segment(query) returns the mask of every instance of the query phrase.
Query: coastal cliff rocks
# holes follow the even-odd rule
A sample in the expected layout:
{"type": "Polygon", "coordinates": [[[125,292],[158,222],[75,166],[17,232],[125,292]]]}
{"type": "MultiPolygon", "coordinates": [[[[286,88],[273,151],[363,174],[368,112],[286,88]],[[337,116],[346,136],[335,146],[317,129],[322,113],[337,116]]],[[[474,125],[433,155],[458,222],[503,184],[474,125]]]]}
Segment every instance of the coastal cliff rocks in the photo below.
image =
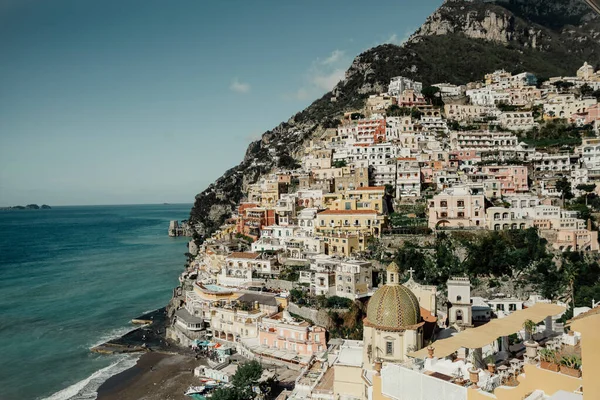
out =
{"type": "Polygon", "coordinates": [[[197,232],[207,236],[214,232],[235,209],[249,184],[254,183],[263,175],[277,168],[290,169],[307,141],[337,119],[345,112],[362,108],[368,95],[386,90],[391,77],[402,76],[422,82],[426,85],[443,82],[459,84],[480,79],[484,74],[497,69],[504,69],[510,72],[530,71],[540,77],[561,76],[579,68],[585,61],[593,65],[600,65],[600,18],[583,3],[572,0],[509,0],[483,1],[447,0],[426,21],[403,46],[384,44],[368,50],[357,56],[345,74],[345,79],[302,111],[262,135],[261,139],[250,144],[241,163],[228,171],[197,196],[190,214],[190,222],[197,232]]]}

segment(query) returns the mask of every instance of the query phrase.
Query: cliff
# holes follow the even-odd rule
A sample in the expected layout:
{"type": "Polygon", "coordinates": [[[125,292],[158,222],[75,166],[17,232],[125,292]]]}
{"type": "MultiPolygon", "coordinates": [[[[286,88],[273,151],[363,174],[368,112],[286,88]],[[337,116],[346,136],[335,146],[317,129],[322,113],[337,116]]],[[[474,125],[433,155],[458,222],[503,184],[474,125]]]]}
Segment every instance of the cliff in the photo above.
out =
{"type": "Polygon", "coordinates": [[[241,163],[228,171],[197,196],[190,214],[190,222],[202,235],[208,235],[220,226],[241,199],[248,184],[256,182],[259,177],[276,167],[292,168],[301,148],[313,135],[317,135],[344,112],[361,107],[368,95],[386,90],[390,78],[400,75],[422,81],[425,85],[442,82],[459,84],[482,79],[484,74],[502,68],[512,72],[530,71],[542,78],[572,74],[586,61],[600,66],[600,18],[582,2],[574,0],[518,0],[478,1],[448,0],[425,21],[404,46],[382,45],[368,50],[356,57],[340,83],[331,91],[291,118],[263,134],[261,140],[251,143],[241,163]]]}

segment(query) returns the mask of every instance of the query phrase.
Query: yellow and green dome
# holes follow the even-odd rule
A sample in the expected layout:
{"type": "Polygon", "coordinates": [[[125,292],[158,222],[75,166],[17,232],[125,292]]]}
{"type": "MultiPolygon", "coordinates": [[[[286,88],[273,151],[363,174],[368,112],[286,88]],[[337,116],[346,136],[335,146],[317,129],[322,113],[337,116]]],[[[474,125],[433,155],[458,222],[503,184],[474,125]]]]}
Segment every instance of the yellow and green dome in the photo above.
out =
{"type": "Polygon", "coordinates": [[[419,301],[414,294],[406,287],[398,283],[398,276],[390,276],[390,272],[394,274],[398,272],[398,267],[393,263],[387,268],[388,276],[388,282],[376,291],[369,301],[367,308],[367,315],[365,321],[365,325],[386,331],[398,331],[412,328],[421,322],[419,301]]]}

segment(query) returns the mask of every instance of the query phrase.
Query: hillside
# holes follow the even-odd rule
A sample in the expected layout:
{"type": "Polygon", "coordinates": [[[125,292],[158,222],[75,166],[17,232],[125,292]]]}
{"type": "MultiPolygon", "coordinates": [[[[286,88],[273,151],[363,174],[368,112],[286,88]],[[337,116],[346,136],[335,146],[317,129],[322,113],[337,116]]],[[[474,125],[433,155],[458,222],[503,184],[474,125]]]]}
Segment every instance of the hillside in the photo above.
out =
{"type": "Polygon", "coordinates": [[[512,0],[482,1],[448,0],[434,12],[403,46],[383,45],[370,49],[356,57],[342,81],[331,91],[291,118],[263,134],[261,140],[251,143],[242,162],[227,172],[196,197],[190,216],[190,222],[198,227],[199,233],[208,235],[220,226],[241,199],[247,184],[255,182],[260,176],[275,167],[290,168],[293,164],[293,158],[306,141],[325,127],[344,111],[361,107],[367,95],[385,90],[391,77],[400,75],[422,81],[425,85],[442,82],[460,84],[481,79],[485,73],[502,68],[512,72],[531,71],[541,78],[572,74],[586,61],[594,65],[600,65],[600,18],[582,2],[574,0],[512,0]]]}

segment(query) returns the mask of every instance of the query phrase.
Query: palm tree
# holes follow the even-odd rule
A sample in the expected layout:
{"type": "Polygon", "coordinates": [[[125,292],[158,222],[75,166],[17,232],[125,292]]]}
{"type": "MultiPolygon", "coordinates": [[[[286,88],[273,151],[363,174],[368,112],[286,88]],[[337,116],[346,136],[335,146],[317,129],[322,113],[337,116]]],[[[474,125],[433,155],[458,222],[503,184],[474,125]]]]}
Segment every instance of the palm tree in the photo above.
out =
{"type": "Polygon", "coordinates": [[[575,307],[575,301],[574,286],[578,276],[579,272],[578,266],[575,262],[569,261],[562,265],[562,273],[564,281],[568,288],[568,296],[571,303],[573,312],[575,307]]]}

